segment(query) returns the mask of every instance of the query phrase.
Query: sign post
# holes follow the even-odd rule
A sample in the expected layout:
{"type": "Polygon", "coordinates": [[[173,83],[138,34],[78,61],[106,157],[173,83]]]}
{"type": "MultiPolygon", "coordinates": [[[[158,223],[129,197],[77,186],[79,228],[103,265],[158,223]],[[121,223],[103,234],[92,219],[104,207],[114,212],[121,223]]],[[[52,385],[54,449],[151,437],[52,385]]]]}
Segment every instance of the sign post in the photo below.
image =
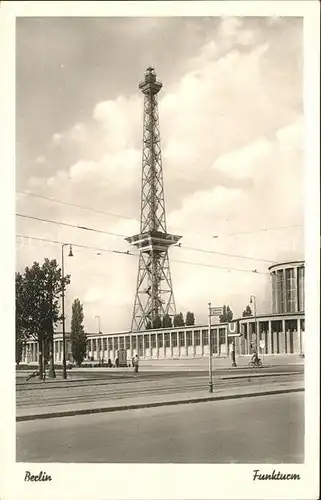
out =
{"type": "Polygon", "coordinates": [[[223,308],[221,307],[211,307],[211,302],[209,302],[208,305],[208,326],[209,348],[209,392],[212,393],[213,391],[213,380],[212,359],[212,344],[211,325],[211,317],[214,316],[219,316],[223,313],[223,308]]]}

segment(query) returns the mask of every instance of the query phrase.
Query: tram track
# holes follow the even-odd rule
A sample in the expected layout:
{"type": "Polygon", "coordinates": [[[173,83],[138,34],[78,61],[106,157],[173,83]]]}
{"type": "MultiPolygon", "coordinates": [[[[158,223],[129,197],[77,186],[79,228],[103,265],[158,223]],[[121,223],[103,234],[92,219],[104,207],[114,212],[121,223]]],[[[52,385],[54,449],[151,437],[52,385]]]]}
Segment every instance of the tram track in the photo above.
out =
{"type": "MultiPolygon", "coordinates": [[[[65,386],[63,390],[53,387],[51,391],[38,389],[31,389],[28,391],[17,392],[16,403],[17,407],[21,408],[25,408],[41,406],[50,406],[71,405],[78,403],[104,401],[114,399],[124,399],[135,396],[145,396],[159,394],[157,395],[207,390],[208,386],[208,378],[204,376],[190,379],[179,378],[167,380],[162,385],[157,381],[140,381],[136,380],[134,384],[124,380],[122,384],[101,384],[99,389],[93,393],[91,384],[75,388],[74,386],[65,386]]],[[[302,374],[281,374],[283,375],[265,377],[249,376],[236,379],[224,379],[220,377],[214,377],[214,388],[234,387],[236,386],[261,385],[267,382],[281,384],[288,381],[290,377],[294,381],[303,379],[302,374]]]]}

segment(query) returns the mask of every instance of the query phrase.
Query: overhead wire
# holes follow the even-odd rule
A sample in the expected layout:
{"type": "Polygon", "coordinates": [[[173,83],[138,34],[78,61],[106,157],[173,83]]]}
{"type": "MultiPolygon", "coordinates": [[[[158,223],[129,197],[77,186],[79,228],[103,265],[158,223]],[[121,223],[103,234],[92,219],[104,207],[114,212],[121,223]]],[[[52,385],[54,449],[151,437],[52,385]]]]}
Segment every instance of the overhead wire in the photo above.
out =
{"type": "MultiPolygon", "coordinates": [[[[81,209],[108,216],[112,216],[121,219],[129,220],[134,221],[139,223],[138,219],[121,214],[106,211],[68,202],[54,198],[34,193],[21,190],[16,190],[17,193],[25,195],[68,206],[81,209]]],[[[204,237],[209,237],[213,239],[240,235],[253,234],[264,232],[281,230],[285,229],[298,227],[302,227],[302,224],[295,224],[291,225],[287,225],[274,227],[262,228],[256,230],[250,231],[241,231],[211,236],[207,234],[199,233],[188,233],[204,237]]],[[[180,229],[176,229],[176,233],[180,231],[180,229]]],[[[267,262],[273,262],[268,260],[267,260],[267,262]]]]}
{"type": "Polygon", "coordinates": [[[196,248],[183,246],[184,245],[174,245],[182,249],[187,250],[218,255],[227,256],[235,258],[245,259],[249,260],[260,261],[266,263],[276,263],[278,262],[272,260],[245,256],[237,254],[228,254],[224,252],[221,252],[212,250],[196,248]]]}
{"type": "MultiPolygon", "coordinates": [[[[64,242],[50,239],[46,238],[41,238],[27,235],[17,234],[16,236],[21,238],[34,240],[56,244],[62,245],[63,244],[69,244],[77,248],[77,247],[82,248],[99,251],[100,252],[107,252],[126,255],[137,257],[140,255],[126,251],[121,251],[110,249],[96,247],[85,245],[76,244],[71,242],[64,242]]],[[[188,265],[207,267],[215,268],[230,271],[245,272],[265,275],[269,273],[267,273],[256,270],[235,268],[231,267],[213,265],[213,264],[200,263],[196,262],[171,259],[171,263],[172,262],[188,265]]]]}
{"type": "Polygon", "coordinates": [[[22,214],[17,213],[16,216],[22,218],[34,220],[63,226],[70,227],[83,230],[90,231],[98,233],[110,235],[124,238],[128,236],[122,234],[105,231],[78,225],[67,223],[62,222],[33,216],[22,214]]]}
{"type": "MultiPolygon", "coordinates": [[[[61,222],[43,218],[21,214],[17,213],[16,216],[22,218],[34,220],[42,222],[54,224],[84,230],[102,234],[125,238],[127,237],[127,235],[106,231],[96,229],[85,226],[76,225],[74,224],[61,222]]],[[[276,261],[265,259],[235,254],[231,254],[217,251],[190,247],[187,247],[180,244],[174,246],[177,248],[180,248],[184,250],[193,251],[217,255],[248,260],[265,262],[266,263],[276,263],[276,261]]]]}
{"type": "Polygon", "coordinates": [[[275,227],[261,228],[257,230],[249,231],[242,231],[217,235],[212,236],[213,240],[214,239],[225,237],[241,235],[252,234],[257,234],[255,233],[274,231],[280,230],[297,227],[303,227],[302,224],[294,224],[292,225],[277,226],[275,227]]]}
{"type": "Polygon", "coordinates": [[[129,251],[122,251],[118,250],[95,247],[94,247],[87,245],[72,243],[70,241],[66,242],[48,239],[49,238],[43,238],[26,235],[18,234],[16,234],[16,237],[44,242],[47,242],[55,244],[64,245],[71,245],[75,247],[99,251],[102,252],[107,252],[119,254],[129,255],[136,256],[136,254],[132,253],[128,250],[129,251]]]}
{"type": "Polygon", "coordinates": [[[97,209],[91,208],[86,206],[75,204],[68,202],[45,196],[33,193],[20,190],[16,190],[17,193],[37,198],[42,199],[60,204],[85,210],[93,212],[104,215],[111,216],[128,220],[132,220],[138,222],[139,222],[138,219],[131,217],[119,214],[113,212],[109,212],[97,209]]]}

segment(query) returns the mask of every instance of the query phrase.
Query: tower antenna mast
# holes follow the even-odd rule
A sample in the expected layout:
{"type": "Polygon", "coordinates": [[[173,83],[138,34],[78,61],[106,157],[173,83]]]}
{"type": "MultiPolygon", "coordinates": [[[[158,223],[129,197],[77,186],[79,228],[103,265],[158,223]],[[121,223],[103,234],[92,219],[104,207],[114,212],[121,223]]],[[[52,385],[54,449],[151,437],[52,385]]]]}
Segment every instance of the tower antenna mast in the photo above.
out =
{"type": "Polygon", "coordinates": [[[158,81],[154,69],[150,67],[146,70],[144,80],[138,85],[144,96],[144,116],[143,139],[141,201],[140,222],[140,233],[125,239],[139,250],[139,264],[131,330],[138,331],[146,329],[158,316],[162,319],[166,315],[172,317],[176,314],[176,310],[171,277],[168,253],[169,246],[176,244],[180,240],[181,236],[167,233],[163,180],[157,95],[163,85],[158,81]]]}

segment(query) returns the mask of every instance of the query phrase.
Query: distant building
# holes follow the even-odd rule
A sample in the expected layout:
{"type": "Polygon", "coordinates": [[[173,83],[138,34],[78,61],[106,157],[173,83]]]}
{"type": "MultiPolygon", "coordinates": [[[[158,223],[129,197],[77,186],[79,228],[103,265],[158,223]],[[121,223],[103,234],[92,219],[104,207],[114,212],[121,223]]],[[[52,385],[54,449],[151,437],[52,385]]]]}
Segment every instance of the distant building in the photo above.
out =
{"type": "MultiPolygon", "coordinates": [[[[235,343],[236,355],[247,355],[251,354],[253,346],[259,346],[263,341],[264,345],[260,352],[266,354],[298,354],[304,352],[305,317],[304,308],[304,261],[298,261],[274,265],[269,268],[272,278],[272,314],[244,317],[234,320],[231,324],[221,323],[212,325],[211,330],[213,356],[226,356],[229,352],[229,345],[234,339],[235,343]]],[[[194,325],[196,326],[180,327],[132,332],[100,333],[88,333],[87,360],[101,361],[114,360],[118,349],[126,349],[128,359],[132,358],[133,354],[137,352],[141,359],[164,359],[206,357],[209,353],[209,329],[207,325],[194,325]]],[[[38,358],[38,344],[34,341],[28,341],[23,351],[22,363],[36,362],[38,358]]],[[[54,344],[55,362],[62,363],[62,333],[54,333],[54,344]]],[[[72,360],[70,340],[67,332],[66,337],[66,359],[72,360]]]]}
{"type": "Polygon", "coordinates": [[[274,265],[269,267],[269,270],[272,277],[272,309],[273,313],[281,313],[304,312],[305,305],[304,301],[305,271],[305,265],[304,261],[293,261],[274,265]]]}

